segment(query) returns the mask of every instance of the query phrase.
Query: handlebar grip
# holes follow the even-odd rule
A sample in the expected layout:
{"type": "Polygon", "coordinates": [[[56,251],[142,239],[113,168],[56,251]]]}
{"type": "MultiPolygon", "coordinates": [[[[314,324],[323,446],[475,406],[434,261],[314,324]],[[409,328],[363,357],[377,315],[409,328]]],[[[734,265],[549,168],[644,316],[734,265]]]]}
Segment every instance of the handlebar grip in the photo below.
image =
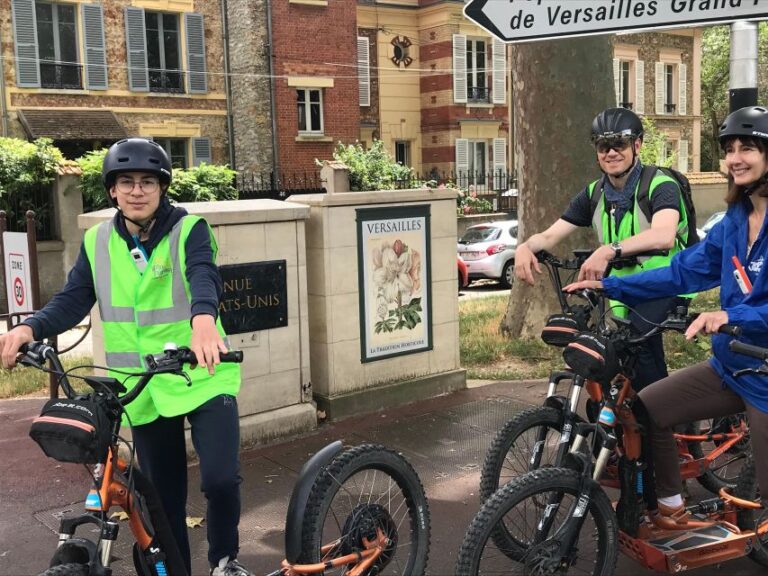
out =
{"type": "MultiPolygon", "coordinates": [[[[243,352],[238,350],[233,350],[219,354],[220,360],[223,363],[242,363],[243,359],[243,352]]],[[[198,363],[195,353],[189,349],[182,361],[193,365],[198,363]]]]}
{"type": "Polygon", "coordinates": [[[744,343],[737,340],[729,342],[729,348],[732,352],[745,355],[763,360],[763,361],[768,360],[768,348],[761,347],[744,343]]]}
{"type": "Polygon", "coordinates": [[[724,324],[718,329],[718,333],[724,334],[735,337],[739,337],[742,333],[742,329],[738,326],[728,324],[724,324]]]}
{"type": "Polygon", "coordinates": [[[225,353],[220,353],[220,358],[221,362],[234,363],[242,363],[244,358],[243,351],[239,350],[233,350],[225,353]]]}

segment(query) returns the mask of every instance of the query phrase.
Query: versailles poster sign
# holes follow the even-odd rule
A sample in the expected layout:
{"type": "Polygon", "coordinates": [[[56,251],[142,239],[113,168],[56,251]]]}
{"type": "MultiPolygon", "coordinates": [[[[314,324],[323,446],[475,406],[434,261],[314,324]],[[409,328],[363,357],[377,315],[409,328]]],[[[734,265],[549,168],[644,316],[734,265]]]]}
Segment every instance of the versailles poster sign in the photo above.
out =
{"type": "Polygon", "coordinates": [[[358,275],[360,299],[361,361],[368,362],[432,349],[431,281],[430,276],[430,205],[357,209],[357,227],[358,275]]]}

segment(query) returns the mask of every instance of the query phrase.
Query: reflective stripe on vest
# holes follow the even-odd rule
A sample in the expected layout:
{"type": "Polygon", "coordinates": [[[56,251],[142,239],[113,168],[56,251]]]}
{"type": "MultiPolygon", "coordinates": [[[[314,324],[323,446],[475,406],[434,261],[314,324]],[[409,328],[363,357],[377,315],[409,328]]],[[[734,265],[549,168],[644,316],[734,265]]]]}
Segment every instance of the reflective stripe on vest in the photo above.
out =
{"type": "Polygon", "coordinates": [[[137,318],[133,307],[114,306],[112,302],[112,295],[111,276],[112,266],[109,251],[109,240],[113,230],[113,221],[99,227],[95,247],[95,286],[102,320],[106,322],[137,322],[140,327],[177,322],[190,318],[191,310],[191,304],[185,289],[179,257],[179,241],[183,220],[179,220],[173,227],[168,237],[170,245],[170,254],[172,261],[172,307],[147,311],[140,311],[137,318]]]}

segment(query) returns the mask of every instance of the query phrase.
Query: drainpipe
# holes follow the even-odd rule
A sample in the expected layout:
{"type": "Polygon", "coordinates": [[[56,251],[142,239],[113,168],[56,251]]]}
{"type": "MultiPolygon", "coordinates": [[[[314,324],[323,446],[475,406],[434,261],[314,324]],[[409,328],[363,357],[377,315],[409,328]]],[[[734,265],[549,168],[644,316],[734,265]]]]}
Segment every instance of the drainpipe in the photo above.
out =
{"type": "Polygon", "coordinates": [[[758,102],[758,87],[757,80],[758,58],[758,23],[739,21],[731,25],[730,73],[729,86],[729,104],[731,112],[747,106],[755,106],[758,102]]]}
{"type": "Polygon", "coordinates": [[[222,0],[221,4],[224,59],[224,77],[226,97],[227,115],[227,125],[229,160],[229,166],[233,169],[237,170],[235,154],[232,102],[232,91],[230,73],[229,38],[228,13],[226,0],[222,0]]]}
{"type": "Polygon", "coordinates": [[[275,100],[276,96],[276,81],[274,77],[273,50],[272,19],[271,0],[265,0],[268,41],[267,46],[268,69],[270,89],[270,108],[272,135],[272,169],[274,177],[278,178],[279,163],[276,112],[276,104],[275,100]]]}
{"type": "Polygon", "coordinates": [[[6,95],[4,75],[4,59],[2,51],[2,47],[0,47],[0,119],[2,126],[2,136],[6,138],[9,134],[8,114],[6,104],[6,95]]]}

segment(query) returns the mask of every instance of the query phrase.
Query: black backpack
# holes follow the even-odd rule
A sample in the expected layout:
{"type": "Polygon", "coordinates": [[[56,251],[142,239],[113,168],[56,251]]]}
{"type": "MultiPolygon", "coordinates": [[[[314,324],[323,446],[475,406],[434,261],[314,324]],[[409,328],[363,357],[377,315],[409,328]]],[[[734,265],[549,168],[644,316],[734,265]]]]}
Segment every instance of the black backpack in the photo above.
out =
{"type": "MultiPolygon", "coordinates": [[[[680,239],[685,248],[689,247],[699,242],[696,221],[696,214],[690,183],[685,175],[675,169],[650,165],[643,167],[638,187],[637,202],[646,219],[650,224],[652,217],[649,200],[650,186],[657,170],[674,180],[679,186],[687,216],[688,232],[687,242],[680,239]]],[[[596,184],[590,199],[592,215],[595,212],[602,196],[605,176],[603,176],[596,184]]]]}

